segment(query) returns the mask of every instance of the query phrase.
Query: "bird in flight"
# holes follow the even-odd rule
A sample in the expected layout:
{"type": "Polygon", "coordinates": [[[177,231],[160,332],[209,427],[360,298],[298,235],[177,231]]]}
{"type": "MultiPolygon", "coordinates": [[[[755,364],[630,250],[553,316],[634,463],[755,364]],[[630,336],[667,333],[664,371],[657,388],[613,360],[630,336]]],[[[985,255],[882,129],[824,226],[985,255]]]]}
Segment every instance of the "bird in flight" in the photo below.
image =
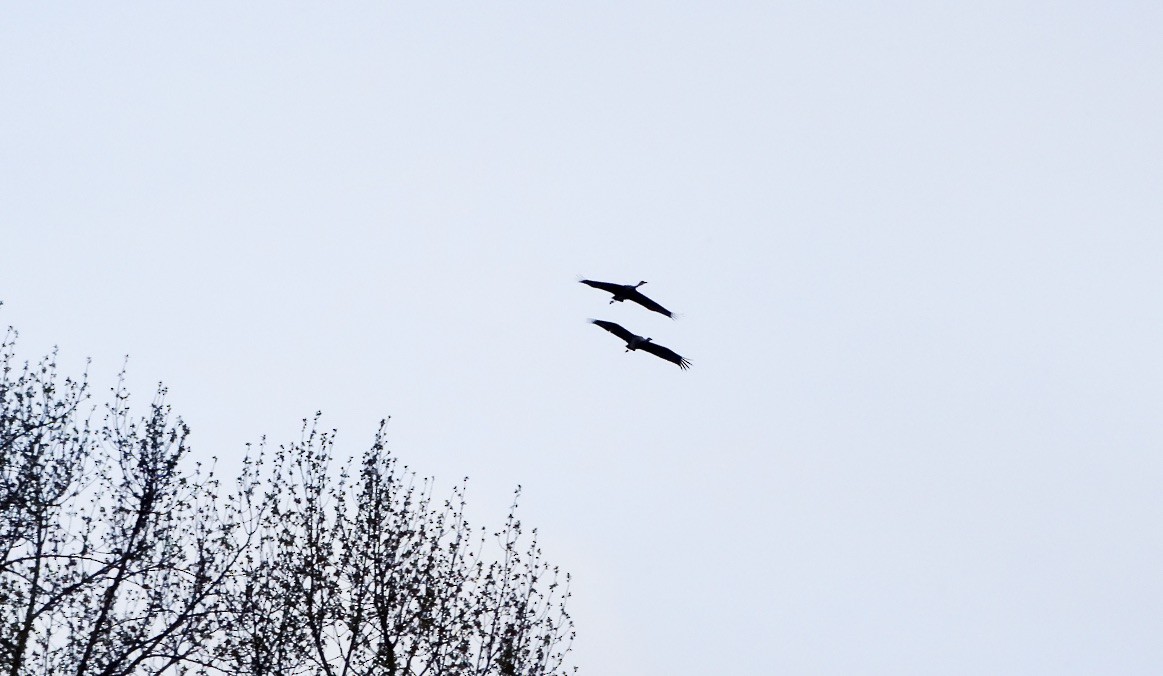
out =
{"type": "Polygon", "coordinates": [[[626,342],[626,351],[642,350],[678,365],[682,370],[690,369],[690,362],[670,349],[652,342],[652,338],[639,336],[629,331],[617,323],[601,320],[591,319],[591,323],[595,324],[620,338],[626,342]]]}
{"type": "Polygon", "coordinates": [[[606,291],[614,295],[610,303],[630,300],[650,310],[664,315],[673,318],[672,313],[659,304],[638,291],[639,287],[647,282],[641,281],[635,285],[627,285],[583,279],[579,282],[589,286],[606,291]]]}

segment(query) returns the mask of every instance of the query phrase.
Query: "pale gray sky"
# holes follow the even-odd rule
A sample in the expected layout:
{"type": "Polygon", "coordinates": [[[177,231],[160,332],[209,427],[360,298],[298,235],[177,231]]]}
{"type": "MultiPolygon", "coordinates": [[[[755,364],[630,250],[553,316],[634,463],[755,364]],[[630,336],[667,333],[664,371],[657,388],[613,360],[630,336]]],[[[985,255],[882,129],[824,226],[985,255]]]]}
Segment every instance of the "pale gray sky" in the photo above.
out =
{"type": "Polygon", "coordinates": [[[13,4],[0,20],[0,322],[22,330],[21,353],[30,358],[57,342],[70,373],[92,355],[95,388],[108,388],[126,352],[139,403],[161,379],[194,431],[195,454],[232,471],[246,441],[296,439],[300,419],[321,408],[349,453],[363,450],[379,418],[391,414],[390,443],[400,458],[447,489],[468,474],[472,516],[497,524],[515,484],[524,485],[523,520],[540,528],[546,557],[574,573],[575,661],[585,673],[612,676],[723,674],[1157,674],[1163,672],[1163,123],[1163,6],[1156,3],[647,3],[335,4],[13,4]],[[692,371],[623,348],[586,318],[614,320],[689,357],[692,371]],[[674,322],[575,283],[576,276],[635,283],[683,318],[674,322]]]}

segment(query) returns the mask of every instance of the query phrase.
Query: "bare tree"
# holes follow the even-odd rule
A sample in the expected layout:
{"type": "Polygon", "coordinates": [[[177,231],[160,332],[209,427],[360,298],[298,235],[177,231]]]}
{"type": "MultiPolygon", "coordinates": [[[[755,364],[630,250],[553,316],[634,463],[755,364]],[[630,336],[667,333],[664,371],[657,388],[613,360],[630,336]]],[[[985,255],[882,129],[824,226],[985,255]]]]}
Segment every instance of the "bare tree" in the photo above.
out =
{"type": "Polygon", "coordinates": [[[189,461],[188,427],[170,411],[161,386],[144,416],[133,418],[124,385],[119,383],[104,410],[82,411],[89,396],[86,381],[59,377],[54,354],[36,364],[17,365],[14,355],[15,331],[8,330],[0,352],[0,675],[64,674],[114,676],[140,674],[364,675],[546,675],[563,673],[574,631],[566,608],[569,578],[542,560],[534,530],[526,539],[513,507],[502,529],[493,532],[468,524],[462,483],[444,501],[433,498],[433,483],[402,467],[385,447],[383,422],[370,448],[356,461],[335,461],[335,431],[319,431],[319,416],[305,422],[300,441],[271,450],[265,443],[249,452],[235,487],[222,487],[211,471],[189,461]]]}
{"type": "Polygon", "coordinates": [[[231,520],[219,518],[215,479],[198,468],[190,476],[182,475],[178,467],[186,454],[188,430],[180,420],[172,421],[160,387],[147,415],[136,421],[130,417],[127,392],[119,385],[99,427],[80,415],[79,406],[87,397],[86,381],[59,380],[54,358],[17,370],[13,365],[14,332],[9,332],[0,351],[0,404],[0,472],[3,489],[0,527],[4,535],[0,574],[1,665],[7,674],[99,674],[103,676],[165,672],[173,666],[214,662],[207,643],[227,626],[231,609],[225,605],[228,576],[241,551],[231,520]]]}
{"type": "Polygon", "coordinates": [[[255,674],[400,675],[562,674],[573,627],[565,610],[568,577],[543,562],[534,536],[522,549],[522,528],[513,510],[499,532],[473,529],[466,520],[463,483],[447,501],[435,502],[430,481],[420,481],[384,449],[383,423],[354,478],[345,471],[331,473],[335,432],[319,432],[316,421],[305,421],[302,441],[274,452],[265,481],[255,480],[265,452],[247,470],[254,483],[242,491],[256,498],[250,509],[260,522],[253,556],[247,557],[240,606],[249,607],[232,653],[232,669],[255,674]],[[487,558],[491,544],[498,556],[487,558]]]}
{"type": "Polygon", "coordinates": [[[42,617],[63,602],[76,567],[69,554],[70,540],[56,527],[65,503],[79,493],[78,480],[94,442],[89,427],[75,428],[76,409],[85,398],[85,383],[68,380],[58,386],[54,356],[14,372],[13,361],[14,330],[9,329],[0,348],[0,610],[0,667],[8,674],[32,673],[24,667],[46,637],[35,630],[45,626],[42,617]]]}

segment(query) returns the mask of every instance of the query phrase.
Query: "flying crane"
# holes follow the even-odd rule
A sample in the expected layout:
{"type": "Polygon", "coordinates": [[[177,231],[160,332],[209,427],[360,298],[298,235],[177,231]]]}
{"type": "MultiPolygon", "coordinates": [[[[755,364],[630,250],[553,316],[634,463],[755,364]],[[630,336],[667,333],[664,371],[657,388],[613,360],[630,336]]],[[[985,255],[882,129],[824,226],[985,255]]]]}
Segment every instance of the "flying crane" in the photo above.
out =
{"type": "Polygon", "coordinates": [[[647,282],[642,280],[637,285],[619,284],[583,279],[579,282],[589,286],[606,291],[614,295],[610,303],[630,300],[650,310],[664,315],[673,318],[672,313],[659,304],[638,291],[639,287],[647,282]]]}
{"type": "Polygon", "coordinates": [[[690,362],[670,349],[652,342],[652,338],[639,336],[634,334],[617,323],[602,320],[590,319],[591,323],[595,324],[620,338],[626,342],[626,351],[642,350],[678,365],[682,370],[690,369],[690,362]]]}

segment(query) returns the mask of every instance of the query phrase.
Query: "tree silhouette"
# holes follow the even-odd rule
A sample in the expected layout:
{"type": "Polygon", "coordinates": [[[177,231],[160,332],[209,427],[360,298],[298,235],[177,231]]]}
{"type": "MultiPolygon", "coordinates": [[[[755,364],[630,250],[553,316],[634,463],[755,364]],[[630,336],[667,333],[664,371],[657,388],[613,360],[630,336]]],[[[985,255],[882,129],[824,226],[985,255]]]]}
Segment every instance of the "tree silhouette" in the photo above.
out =
{"type": "Polygon", "coordinates": [[[442,501],[433,497],[433,483],[400,466],[384,443],[384,422],[359,461],[336,462],[334,430],[320,431],[318,415],[304,422],[300,441],[288,445],[250,448],[237,481],[228,488],[207,468],[189,464],[188,427],[167,407],[161,386],[144,416],[133,418],[122,377],[102,413],[84,410],[89,397],[87,381],[59,377],[54,353],[34,365],[14,360],[15,331],[9,330],[0,346],[0,673],[16,676],[39,674],[116,675],[145,674],[364,675],[546,675],[563,673],[574,631],[566,608],[568,577],[542,560],[535,531],[525,538],[514,501],[505,525],[495,531],[471,527],[465,516],[464,482],[442,501]]]}

